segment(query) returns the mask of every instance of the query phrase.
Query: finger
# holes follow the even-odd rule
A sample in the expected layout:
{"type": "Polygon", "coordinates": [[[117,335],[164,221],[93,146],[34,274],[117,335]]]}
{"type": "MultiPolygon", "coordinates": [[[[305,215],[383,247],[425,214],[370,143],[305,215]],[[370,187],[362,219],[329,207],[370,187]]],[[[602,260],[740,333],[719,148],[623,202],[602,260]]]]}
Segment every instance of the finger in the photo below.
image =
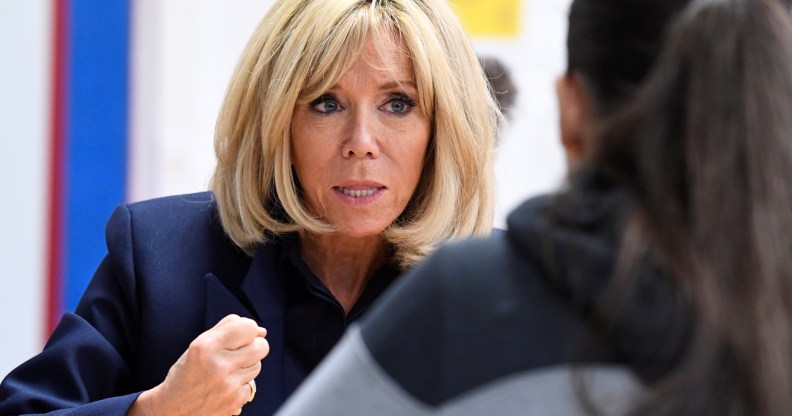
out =
{"type": "Polygon", "coordinates": [[[252,342],[257,336],[259,332],[259,327],[253,319],[237,317],[224,324],[222,327],[218,327],[213,335],[217,337],[217,341],[227,350],[235,350],[252,342]]]}
{"type": "Polygon", "coordinates": [[[248,382],[241,383],[238,389],[235,394],[234,402],[238,404],[239,407],[238,410],[241,413],[242,408],[251,401],[255,395],[255,391],[253,389],[252,383],[249,379],[248,382]]]}
{"type": "Polygon", "coordinates": [[[254,379],[259,376],[262,367],[260,361],[248,367],[238,369],[234,372],[233,377],[241,382],[239,383],[244,383],[254,379]]]}
{"type": "Polygon", "coordinates": [[[259,328],[259,332],[257,336],[260,337],[265,337],[267,336],[267,332],[266,328],[260,327],[259,328]]]}
{"type": "Polygon", "coordinates": [[[230,356],[235,366],[242,368],[248,367],[262,360],[268,355],[270,348],[267,340],[261,337],[257,337],[249,344],[234,350],[230,356]]]}
{"type": "Polygon", "coordinates": [[[214,326],[215,328],[223,326],[228,323],[240,318],[239,315],[233,314],[229,314],[223,318],[214,326]]]}
{"type": "Polygon", "coordinates": [[[236,383],[243,384],[255,379],[259,376],[262,368],[262,361],[260,360],[254,362],[250,365],[245,367],[240,367],[235,369],[229,373],[230,380],[235,380],[232,382],[236,383]]]}

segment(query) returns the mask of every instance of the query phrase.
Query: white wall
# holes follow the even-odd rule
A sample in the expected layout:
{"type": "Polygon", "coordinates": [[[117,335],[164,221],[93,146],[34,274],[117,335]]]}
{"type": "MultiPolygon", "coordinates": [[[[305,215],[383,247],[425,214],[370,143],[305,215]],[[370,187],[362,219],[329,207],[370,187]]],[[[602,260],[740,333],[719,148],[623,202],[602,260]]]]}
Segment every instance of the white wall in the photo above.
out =
{"type": "Polygon", "coordinates": [[[511,210],[528,197],[554,189],[561,184],[566,171],[558,131],[558,115],[554,84],[556,77],[565,70],[565,43],[569,0],[534,0],[525,2],[522,8],[523,32],[517,40],[507,41],[474,39],[474,46],[478,54],[485,56],[496,56],[509,67],[517,86],[517,100],[511,113],[511,123],[504,128],[495,159],[496,191],[496,226],[504,226],[506,217],[511,210]]]}
{"type": "Polygon", "coordinates": [[[272,4],[271,0],[235,0],[231,2],[211,0],[136,0],[133,27],[133,60],[131,132],[132,149],[129,200],[137,200],[172,194],[205,190],[214,167],[213,132],[215,122],[228,82],[243,48],[258,22],[272,4]]]}
{"type": "Polygon", "coordinates": [[[0,0],[0,181],[4,199],[0,212],[0,333],[4,337],[0,347],[0,378],[42,346],[44,311],[44,291],[46,219],[49,137],[49,101],[51,2],[47,0],[0,0]]]}

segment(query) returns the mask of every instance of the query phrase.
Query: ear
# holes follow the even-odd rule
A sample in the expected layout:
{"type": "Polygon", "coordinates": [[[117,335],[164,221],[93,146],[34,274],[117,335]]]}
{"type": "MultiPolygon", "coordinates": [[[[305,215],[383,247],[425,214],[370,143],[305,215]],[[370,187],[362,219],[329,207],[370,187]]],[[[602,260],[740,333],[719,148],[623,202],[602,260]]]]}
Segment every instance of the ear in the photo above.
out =
{"type": "Polygon", "coordinates": [[[565,151],[567,160],[568,170],[572,171],[578,166],[586,153],[586,141],[590,114],[585,89],[578,77],[568,74],[563,74],[556,81],[556,91],[558,102],[561,143],[565,151]]]}

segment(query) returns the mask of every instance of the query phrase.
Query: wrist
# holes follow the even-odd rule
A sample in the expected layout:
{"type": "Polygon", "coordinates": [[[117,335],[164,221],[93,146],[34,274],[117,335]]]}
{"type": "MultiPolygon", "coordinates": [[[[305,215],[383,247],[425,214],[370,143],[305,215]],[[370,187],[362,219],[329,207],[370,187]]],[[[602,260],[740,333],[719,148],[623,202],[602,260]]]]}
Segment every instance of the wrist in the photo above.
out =
{"type": "Polygon", "coordinates": [[[142,392],[133,403],[127,416],[153,416],[165,414],[173,414],[167,410],[161,402],[158,392],[159,385],[156,387],[142,392]]]}

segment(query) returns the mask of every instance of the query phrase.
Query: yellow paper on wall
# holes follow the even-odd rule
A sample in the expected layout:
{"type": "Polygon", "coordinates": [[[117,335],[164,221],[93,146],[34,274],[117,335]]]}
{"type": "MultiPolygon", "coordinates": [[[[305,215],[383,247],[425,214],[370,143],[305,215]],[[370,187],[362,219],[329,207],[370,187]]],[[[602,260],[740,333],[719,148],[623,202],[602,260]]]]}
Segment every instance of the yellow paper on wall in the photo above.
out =
{"type": "Polygon", "coordinates": [[[514,38],[519,35],[520,5],[520,0],[448,0],[458,14],[465,28],[471,36],[488,37],[514,38]]]}

